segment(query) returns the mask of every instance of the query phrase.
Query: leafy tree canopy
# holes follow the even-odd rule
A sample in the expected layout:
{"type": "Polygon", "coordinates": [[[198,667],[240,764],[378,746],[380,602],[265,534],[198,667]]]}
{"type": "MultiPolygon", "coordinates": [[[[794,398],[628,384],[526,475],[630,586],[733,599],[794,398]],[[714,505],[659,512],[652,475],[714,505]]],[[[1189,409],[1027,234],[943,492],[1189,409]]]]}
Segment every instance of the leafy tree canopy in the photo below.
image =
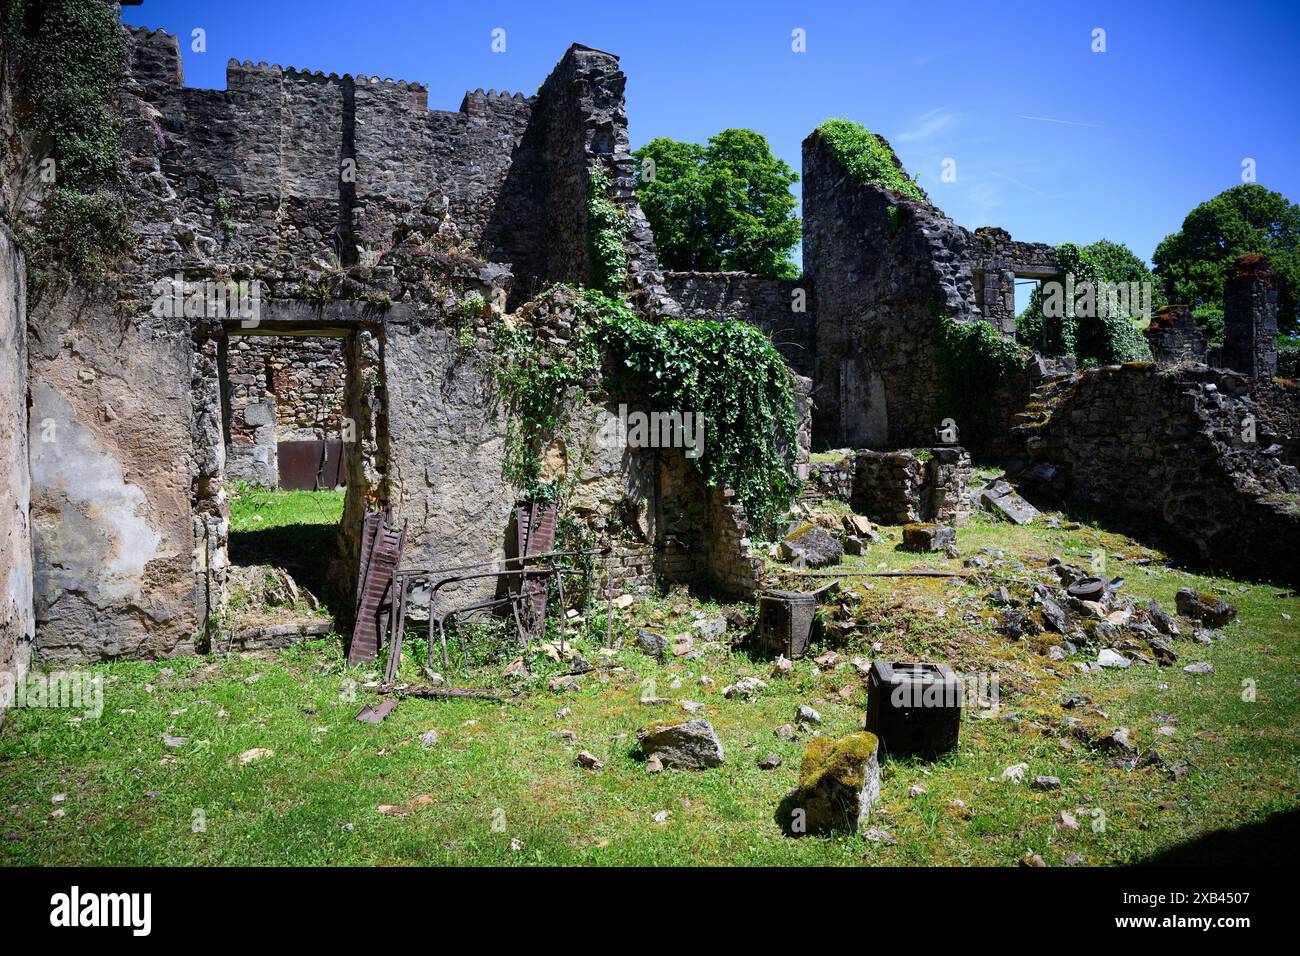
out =
{"type": "Polygon", "coordinates": [[[793,277],[800,271],[789,255],[800,239],[800,220],[795,213],[797,203],[789,188],[799,177],[783,160],[773,156],[765,136],[750,130],[727,129],[711,138],[706,146],[659,137],[634,153],[638,163],[638,198],[653,230],[662,265],[670,269],[688,271],[746,271],[769,277],[793,277]],[[653,178],[648,174],[653,163],[653,178]]]}
{"type": "Polygon", "coordinates": [[[1017,337],[1020,342],[1049,355],[1071,355],[1087,365],[1150,359],[1149,348],[1134,322],[1146,310],[1153,311],[1166,303],[1159,282],[1144,262],[1123,244],[1103,239],[1083,247],[1065,242],[1057,248],[1058,263],[1063,273],[1072,276],[1076,301],[1072,304],[1073,314],[1060,314],[1060,299],[1056,309],[1047,308],[1050,294],[1044,285],[1035,290],[1025,311],[1017,320],[1017,337]],[[1099,291],[1101,284],[1112,286],[1126,285],[1129,294],[1106,302],[1107,308],[1101,308],[1105,294],[1099,291]],[[1109,312],[1111,301],[1128,309],[1119,314],[1109,312]],[[1079,298],[1086,282],[1093,288],[1086,298],[1079,298]]]}
{"type": "Polygon", "coordinates": [[[1155,272],[1170,300],[1192,305],[1199,321],[1208,324],[1208,318],[1222,313],[1223,287],[1228,268],[1240,253],[1261,253],[1267,256],[1279,279],[1279,330],[1295,331],[1300,313],[1300,208],[1280,194],[1257,184],[1243,184],[1228,189],[1193,209],[1183,221],[1182,229],[1163,239],[1154,252],[1155,272]]]}

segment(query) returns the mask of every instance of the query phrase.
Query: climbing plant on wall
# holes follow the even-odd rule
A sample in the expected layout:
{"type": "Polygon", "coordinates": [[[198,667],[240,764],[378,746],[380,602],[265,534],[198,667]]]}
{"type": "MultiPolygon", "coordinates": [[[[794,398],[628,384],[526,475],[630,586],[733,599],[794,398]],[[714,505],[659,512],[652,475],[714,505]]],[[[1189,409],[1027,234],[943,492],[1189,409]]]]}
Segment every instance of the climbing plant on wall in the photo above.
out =
{"type": "Polygon", "coordinates": [[[768,529],[798,491],[794,460],[797,443],[797,421],[791,377],[783,359],[761,331],[743,322],[651,321],[638,316],[620,300],[597,290],[565,291],[575,295],[573,337],[562,350],[544,347],[527,323],[501,323],[497,331],[498,384],[510,407],[503,475],[527,498],[559,498],[557,486],[542,479],[542,454],[549,440],[570,428],[570,416],[585,400],[583,382],[603,363],[606,387],[643,401],[653,411],[702,414],[705,423],[702,455],[692,459],[709,485],[724,483],[735,491],[755,528],[768,529]]]}
{"type": "Polygon", "coordinates": [[[41,167],[41,181],[46,188],[43,220],[26,234],[34,260],[60,264],[79,274],[101,270],[112,257],[129,249],[134,239],[123,202],[109,190],[117,178],[119,162],[114,98],[125,60],[125,40],[112,5],[98,0],[10,0],[0,22],[9,69],[15,78],[15,106],[24,127],[34,134],[27,159],[41,167]]]}
{"type": "Polygon", "coordinates": [[[991,324],[982,320],[960,323],[940,314],[938,318],[938,360],[941,377],[941,415],[955,420],[965,440],[986,440],[996,427],[996,393],[1001,386],[1024,365],[1026,352],[991,324]]]}
{"type": "Polygon", "coordinates": [[[548,441],[564,429],[573,408],[581,403],[582,396],[577,394],[583,382],[599,364],[599,353],[587,328],[577,328],[573,339],[564,351],[543,347],[529,324],[502,321],[497,327],[495,341],[497,356],[497,383],[509,406],[505,451],[501,475],[516,488],[522,497],[531,500],[555,500],[559,493],[553,484],[542,480],[542,453],[548,441]]]}
{"type": "Polygon", "coordinates": [[[748,323],[682,320],[650,321],[637,316],[624,303],[590,290],[580,297],[579,313],[605,352],[607,381],[636,393],[655,411],[703,414],[704,422],[703,454],[692,460],[710,486],[724,483],[734,489],[755,528],[770,528],[798,490],[794,461],[797,439],[797,417],[789,369],[766,335],[748,323]]]}
{"type": "Polygon", "coordinates": [[[624,287],[627,269],[627,258],[624,242],[627,230],[625,214],[609,199],[610,181],[603,167],[598,164],[590,169],[587,208],[587,231],[590,286],[612,296],[620,295],[624,287]]]}

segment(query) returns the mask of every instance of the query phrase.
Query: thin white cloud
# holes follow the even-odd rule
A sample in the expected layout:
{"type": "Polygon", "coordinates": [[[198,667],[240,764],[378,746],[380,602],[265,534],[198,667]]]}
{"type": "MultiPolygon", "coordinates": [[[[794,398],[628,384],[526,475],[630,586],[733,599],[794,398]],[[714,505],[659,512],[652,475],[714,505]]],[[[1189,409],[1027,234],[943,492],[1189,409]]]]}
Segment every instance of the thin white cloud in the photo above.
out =
{"type": "Polygon", "coordinates": [[[1161,135],[1150,131],[1095,124],[1054,118],[1026,115],[1019,115],[1018,118],[1026,120],[1093,129],[1134,133],[1150,136],[1161,135]]]}
{"type": "Polygon", "coordinates": [[[929,139],[952,124],[958,115],[945,109],[933,109],[914,118],[908,128],[894,137],[895,142],[915,142],[929,139]]]}

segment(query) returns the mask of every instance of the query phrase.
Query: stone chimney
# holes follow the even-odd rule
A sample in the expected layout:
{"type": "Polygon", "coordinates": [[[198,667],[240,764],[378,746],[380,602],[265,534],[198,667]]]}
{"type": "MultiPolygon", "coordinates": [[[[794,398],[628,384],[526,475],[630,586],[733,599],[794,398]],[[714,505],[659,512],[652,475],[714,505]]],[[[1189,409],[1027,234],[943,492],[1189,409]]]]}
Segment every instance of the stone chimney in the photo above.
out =
{"type": "Polygon", "coordinates": [[[1254,379],[1270,379],[1276,374],[1277,360],[1276,348],[1278,297],[1274,273],[1264,255],[1246,254],[1238,257],[1230,269],[1225,283],[1224,300],[1225,339],[1222,354],[1223,365],[1254,379]]]}

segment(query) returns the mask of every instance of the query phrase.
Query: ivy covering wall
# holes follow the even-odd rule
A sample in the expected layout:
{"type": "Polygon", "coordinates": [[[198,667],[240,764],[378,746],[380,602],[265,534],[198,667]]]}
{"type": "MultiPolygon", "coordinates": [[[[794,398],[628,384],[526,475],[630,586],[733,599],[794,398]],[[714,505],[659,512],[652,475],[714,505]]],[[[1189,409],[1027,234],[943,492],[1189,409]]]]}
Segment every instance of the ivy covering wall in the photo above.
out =
{"type": "Polygon", "coordinates": [[[20,127],[30,132],[31,140],[21,146],[29,155],[7,156],[6,161],[29,162],[40,168],[43,203],[42,216],[34,223],[19,224],[32,267],[60,267],[81,275],[103,271],[115,256],[129,250],[134,241],[123,201],[115,190],[119,178],[118,131],[114,99],[124,66],[125,38],[113,5],[99,0],[8,0],[0,23],[7,59],[5,67],[15,83],[15,107],[20,127]]]}
{"type": "Polygon", "coordinates": [[[574,333],[562,352],[543,347],[529,327],[503,323],[497,335],[498,384],[511,409],[503,474],[525,498],[558,498],[560,491],[542,480],[541,455],[549,439],[570,429],[570,415],[586,398],[583,383],[596,368],[603,368],[605,392],[639,400],[653,411],[703,414],[704,421],[703,453],[692,460],[707,483],[732,487],[756,529],[771,528],[799,489],[794,462],[797,446],[797,417],[790,371],[767,337],[747,323],[682,320],[652,321],[639,317],[620,300],[597,290],[563,290],[576,296],[574,333]]]}

